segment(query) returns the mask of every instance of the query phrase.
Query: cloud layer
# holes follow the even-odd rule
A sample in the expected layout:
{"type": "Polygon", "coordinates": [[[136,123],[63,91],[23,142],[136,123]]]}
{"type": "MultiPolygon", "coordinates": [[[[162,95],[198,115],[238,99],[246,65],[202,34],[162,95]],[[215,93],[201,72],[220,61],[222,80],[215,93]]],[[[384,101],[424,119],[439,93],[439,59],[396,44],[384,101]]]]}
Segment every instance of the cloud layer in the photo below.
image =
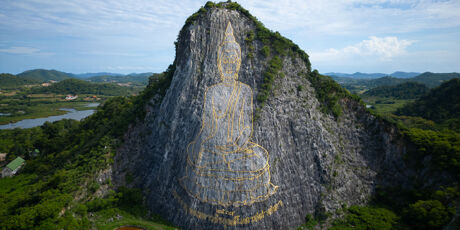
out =
{"type": "MultiPolygon", "coordinates": [[[[247,9],[269,28],[277,31],[291,39],[310,54],[314,67],[323,72],[342,71],[352,72],[359,71],[391,72],[396,70],[417,71],[460,71],[460,65],[451,59],[460,59],[460,46],[457,41],[460,34],[460,0],[346,0],[240,0],[240,4],[247,9]],[[366,61],[352,61],[364,57],[366,61]],[[411,57],[410,61],[402,60],[411,57]]],[[[140,66],[154,72],[162,71],[173,61],[174,53],[173,42],[187,17],[204,5],[206,1],[187,0],[179,1],[157,0],[129,0],[111,1],[73,0],[61,1],[39,0],[3,0],[0,6],[0,72],[18,72],[34,67],[62,69],[71,72],[105,71],[118,68],[124,72],[139,71],[140,68],[128,68],[140,66]]]]}

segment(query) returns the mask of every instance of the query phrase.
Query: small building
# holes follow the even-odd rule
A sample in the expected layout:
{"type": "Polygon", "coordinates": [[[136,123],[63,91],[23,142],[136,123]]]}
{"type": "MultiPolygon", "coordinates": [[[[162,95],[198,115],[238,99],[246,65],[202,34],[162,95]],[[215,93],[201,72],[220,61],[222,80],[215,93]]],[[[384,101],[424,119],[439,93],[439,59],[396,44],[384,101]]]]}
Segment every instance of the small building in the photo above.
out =
{"type": "Polygon", "coordinates": [[[45,82],[47,83],[42,83],[41,86],[47,87],[51,85],[51,83],[45,82]]]}
{"type": "Polygon", "coordinates": [[[79,97],[78,96],[78,95],[67,95],[65,98],[65,100],[74,100],[79,97]]]}
{"type": "Polygon", "coordinates": [[[2,162],[6,160],[6,155],[8,154],[4,153],[0,153],[0,162],[2,162]]]}
{"type": "Polygon", "coordinates": [[[6,177],[15,175],[22,167],[25,163],[25,161],[23,158],[19,157],[17,157],[17,158],[9,163],[2,171],[2,177],[6,177]]]}

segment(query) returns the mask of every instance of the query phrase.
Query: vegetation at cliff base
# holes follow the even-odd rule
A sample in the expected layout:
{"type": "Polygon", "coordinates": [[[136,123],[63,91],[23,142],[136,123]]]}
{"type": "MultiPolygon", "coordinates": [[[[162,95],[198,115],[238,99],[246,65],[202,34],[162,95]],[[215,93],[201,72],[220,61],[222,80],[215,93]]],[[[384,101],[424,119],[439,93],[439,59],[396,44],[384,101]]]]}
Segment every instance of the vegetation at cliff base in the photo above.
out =
{"type": "Polygon", "coordinates": [[[110,180],[105,180],[101,182],[96,180],[97,175],[113,161],[114,150],[119,144],[119,138],[129,125],[143,118],[145,111],[144,107],[153,94],[164,95],[168,87],[174,66],[159,77],[152,78],[148,87],[141,95],[134,97],[115,97],[105,102],[102,106],[98,107],[96,113],[80,122],[72,120],[63,120],[53,123],[46,122],[43,126],[30,129],[0,130],[0,151],[8,152],[8,160],[17,156],[24,156],[27,162],[20,174],[10,178],[0,179],[0,215],[1,229],[89,229],[95,227],[102,229],[107,229],[126,224],[167,229],[171,228],[157,217],[148,213],[145,209],[140,191],[123,188],[114,191],[110,180]],[[105,190],[109,192],[104,196],[98,195],[105,190]]]}

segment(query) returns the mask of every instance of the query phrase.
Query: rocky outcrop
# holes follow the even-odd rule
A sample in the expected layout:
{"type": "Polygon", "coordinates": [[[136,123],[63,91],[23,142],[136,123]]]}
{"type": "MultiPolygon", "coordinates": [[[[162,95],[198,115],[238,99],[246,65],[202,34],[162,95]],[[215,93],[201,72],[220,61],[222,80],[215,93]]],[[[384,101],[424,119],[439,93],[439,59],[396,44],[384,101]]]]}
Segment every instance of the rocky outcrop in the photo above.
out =
{"type": "Polygon", "coordinates": [[[377,184],[404,184],[408,177],[401,159],[405,149],[399,144],[393,129],[368,113],[359,103],[350,99],[340,100],[343,113],[337,118],[321,112],[315,89],[304,75],[309,73],[309,67],[297,53],[282,57],[282,76],[275,78],[272,96],[261,106],[255,99],[260,92],[268,60],[261,52],[264,43],[255,39],[249,45],[245,38],[257,28],[254,21],[238,11],[224,8],[210,8],[189,25],[184,28],[177,43],[175,70],[169,89],[164,97],[153,97],[147,107],[144,121],[130,127],[116,156],[112,175],[114,184],[143,188],[149,208],[183,229],[291,229],[303,223],[306,214],[335,211],[345,205],[366,203],[377,184]],[[234,44],[227,47],[223,44],[228,38],[225,32],[231,22],[234,43],[239,44],[240,52],[234,44]],[[227,82],[225,72],[238,74],[236,82],[227,82]],[[255,121],[254,115],[256,108],[261,108],[255,121]],[[245,127],[251,125],[249,134],[245,127]],[[222,60],[222,52],[227,53],[222,60]]]}

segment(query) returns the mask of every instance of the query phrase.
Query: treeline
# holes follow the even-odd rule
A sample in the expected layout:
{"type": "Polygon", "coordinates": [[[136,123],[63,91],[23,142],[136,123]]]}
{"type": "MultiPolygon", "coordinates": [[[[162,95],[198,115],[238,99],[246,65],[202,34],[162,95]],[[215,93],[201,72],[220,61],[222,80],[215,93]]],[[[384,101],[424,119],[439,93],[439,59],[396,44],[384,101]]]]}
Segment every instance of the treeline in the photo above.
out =
{"type": "Polygon", "coordinates": [[[363,96],[389,97],[400,99],[413,99],[418,98],[426,94],[429,90],[424,84],[413,82],[407,82],[400,84],[396,85],[384,86],[380,86],[369,90],[364,93],[363,96]]]}
{"type": "Polygon", "coordinates": [[[31,93],[43,93],[66,94],[86,94],[105,95],[109,96],[128,95],[129,91],[128,88],[108,83],[91,83],[83,80],[75,79],[67,79],[46,87],[38,87],[31,89],[31,93]]]}

